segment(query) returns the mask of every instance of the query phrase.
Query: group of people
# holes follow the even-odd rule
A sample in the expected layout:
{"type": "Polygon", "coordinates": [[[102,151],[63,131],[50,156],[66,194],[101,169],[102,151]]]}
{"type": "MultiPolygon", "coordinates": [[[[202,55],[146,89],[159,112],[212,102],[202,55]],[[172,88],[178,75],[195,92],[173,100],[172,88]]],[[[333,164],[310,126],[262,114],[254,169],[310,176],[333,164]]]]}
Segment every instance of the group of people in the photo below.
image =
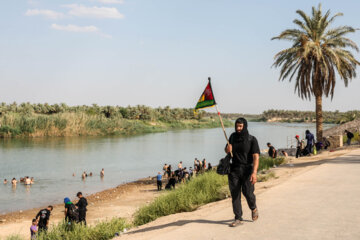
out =
{"type": "Polygon", "coordinates": [[[163,177],[167,179],[168,181],[165,187],[165,189],[175,189],[176,182],[177,183],[182,183],[188,180],[189,180],[197,174],[206,171],[212,170],[212,166],[211,163],[207,163],[205,157],[202,162],[196,158],[195,157],[194,164],[194,168],[192,167],[186,168],[188,167],[183,167],[183,163],[181,160],[179,163],[176,170],[173,170],[171,165],[165,164],[164,163],[163,170],[163,174],[160,173],[162,172],[158,172],[157,177],[157,187],[158,191],[162,191],[162,185],[163,177]]]}
{"type": "MultiPolygon", "coordinates": [[[[79,198],[78,202],[74,205],[68,197],[64,198],[65,209],[64,212],[65,221],[67,225],[67,229],[70,230],[73,226],[74,223],[80,223],[86,225],[86,214],[87,208],[86,208],[88,204],[86,199],[81,192],[78,192],[76,196],[79,198]]],[[[51,212],[53,211],[53,207],[54,206],[50,205],[46,208],[40,210],[36,216],[32,221],[32,224],[30,228],[31,238],[35,240],[38,233],[44,231],[46,232],[48,229],[51,212]]]]}
{"type": "MultiPolygon", "coordinates": [[[[84,171],[81,176],[81,177],[84,181],[87,177],[92,177],[93,175],[93,174],[91,171],[88,175],[86,171],[84,171]]],[[[100,172],[100,176],[101,178],[104,177],[104,168],[102,168],[102,170],[100,172]]],[[[74,172],[72,176],[74,177],[76,176],[74,172]]]]}
{"type": "MultiPolygon", "coordinates": [[[[301,140],[299,135],[295,135],[296,143],[296,158],[303,156],[308,156],[313,153],[317,154],[316,153],[323,149],[328,149],[331,145],[330,141],[325,137],[323,137],[321,141],[316,141],[314,135],[309,130],[305,130],[305,139],[301,140]],[[305,141],[306,139],[306,143],[305,145],[305,141]]],[[[277,151],[274,146],[273,147],[271,143],[267,143],[268,148],[268,153],[270,157],[275,158],[277,157],[277,151]]],[[[351,139],[354,138],[354,134],[351,132],[345,129],[345,133],[347,137],[347,145],[351,145],[351,139]]],[[[287,157],[289,155],[283,150],[282,152],[283,156],[287,157]]]]}
{"type": "MultiPolygon", "coordinates": [[[[33,177],[30,178],[29,176],[24,176],[26,177],[21,177],[19,181],[19,182],[24,184],[25,185],[30,185],[34,184],[35,181],[33,177]]],[[[14,186],[16,186],[18,182],[16,178],[14,177],[13,179],[12,177],[11,184],[14,186]]],[[[8,180],[6,179],[4,179],[3,184],[5,184],[5,186],[8,182],[8,180]]]]}

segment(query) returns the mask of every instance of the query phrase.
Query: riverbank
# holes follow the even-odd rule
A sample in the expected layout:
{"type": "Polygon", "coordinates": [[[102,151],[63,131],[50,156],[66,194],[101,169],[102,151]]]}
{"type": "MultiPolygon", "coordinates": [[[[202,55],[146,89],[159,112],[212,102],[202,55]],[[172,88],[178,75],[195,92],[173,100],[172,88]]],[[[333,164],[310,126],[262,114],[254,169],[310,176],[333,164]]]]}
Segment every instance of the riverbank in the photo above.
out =
{"type": "MultiPolygon", "coordinates": [[[[87,197],[89,202],[88,221],[91,226],[99,221],[116,217],[121,217],[132,220],[133,215],[140,206],[149,203],[160,194],[156,189],[155,180],[143,179],[139,181],[118,186],[118,187],[106,190],[87,197]]],[[[276,168],[270,169],[266,174],[273,173],[273,177],[263,182],[259,182],[256,187],[257,194],[283,182],[301,172],[306,171],[319,164],[323,161],[337,157],[352,151],[355,147],[350,148],[345,148],[332,152],[324,152],[318,155],[311,157],[307,157],[296,159],[292,158],[288,159],[292,165],[286,164],[276,168]]],[[[23,236],[28,236],[28,229],[31,223],[31,220],[39,210],[39,208],[20,212],[16,212],[0,216],[0,221],[5,220],[0,223],[0,237],[3,238],[11,234],[19,234],[23,236]]],[[[63,219],[63,204],[57,204],[55,207],[51,217],[51,224],[55,224],[59,222],[63,219]]],[[[206,206],[200,208],[206,208],[206,206]]]]}

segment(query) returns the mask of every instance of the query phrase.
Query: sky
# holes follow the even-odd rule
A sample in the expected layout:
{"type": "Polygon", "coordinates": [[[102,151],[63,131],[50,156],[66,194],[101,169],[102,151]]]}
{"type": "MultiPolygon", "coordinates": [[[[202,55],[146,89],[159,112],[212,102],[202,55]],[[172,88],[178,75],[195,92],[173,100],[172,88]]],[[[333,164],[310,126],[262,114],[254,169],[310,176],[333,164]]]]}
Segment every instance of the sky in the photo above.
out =
{"type": "MultiPolygon", "coordinates": [[[[314,100],[303,100],[294,93],[294,82],[278,82],[279,70],[272,67],[275,53],[290,46],[290,42],[270,40],[285,29],[296,27],[292,22],[297,17],[296,10],[301,9],[310,15],[312,6],[317,6],[319,1],[260,0],[254,1],[228,0],[39,0],[2,0],[0,10],[0,102],[13,103],[65,103],[69,105],[89,105],[93,104],[126,106],[143,105],[154,107],[194,107],[207,83],[207,78],[211,77],[214,94],[221,112],[236,113],[260,113],[266,109],[315,110],[314,100]]],[[[346,89],[342,81],[338,77],[333,100],[324,98],[323,110],[327,111],[360,109],[360,77],[356,77],[346,89]]],[[[330,9],[333,14],[340,12],[345,14],[334,22],[333,26],[349,25],[360,29],[360,0],[332,0],[321,2],[324,10],[330,9]]],[[[348,36],[360,46],[360,31],[348,36]]],[[[356,59],[360,59],[359,53],[354,52],[356,59]]]]}

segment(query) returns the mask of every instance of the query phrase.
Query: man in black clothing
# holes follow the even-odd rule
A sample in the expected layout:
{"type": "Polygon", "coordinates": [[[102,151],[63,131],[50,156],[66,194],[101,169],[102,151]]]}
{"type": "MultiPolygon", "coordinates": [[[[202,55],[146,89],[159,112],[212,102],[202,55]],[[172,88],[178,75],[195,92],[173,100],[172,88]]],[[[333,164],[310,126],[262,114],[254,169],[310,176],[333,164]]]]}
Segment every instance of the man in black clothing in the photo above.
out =
{"type": "Polygon", "coordinates": [[[235,215],[235,221],[228,226],[235,227],[242,224],[241,192],[243,193],[252,212],[252,220],[254,221],[258,219],[258,212],[256,204],[256,198],[254,194],[254,185],[257,180],[257,171],[259,164],[259,159],[260,149],[256,138],[248,133],[247,126],[247,121],[243,118],[238,118],[235,123],[235,132],[230,135],[229,142],[230,144],[226,146],[225,150],[228,155],[231,151],[233,155],[229,176],[228,177],[232,200],[233,211],[235,215]]]}
{"type": "Polygon", "coordinates": [[[351,145],[351,140],[354,136],[355,135],[351,132],[347,130],[345,130],[345,132],[347,136],[347,145],[351,146],[349,145],[351,145]]]}
{"type": "Polygon", "coordinates": [[[272,143],[267,143],[267,145],[269,148],[268,152],[269,156],[269,157],[274,158],[278,157],[277,156],[277,152],[275,148],[270,144],[272,143]]]}
{"type": "Polygon", "coordinates": [[[79,199],[79,200],[76,204],[77,208],[78,206],[79,218],[79,223],[83,222],[85,226],[86,224],[86,211],[87,211],[86,207],[88,204],[86,198],[85,199],[80,191],[79,193],[78,191],[77,196],[79,199]]]}
{"type": "Polygon", "coordinates": [[[35,218],[37,221],[38,219],[38,231],[47,231],[48,227],[49,220],[52,209],[53,211],[53,206],[49,205],[46,209],[43,209],[39,211],[35,218]]]}

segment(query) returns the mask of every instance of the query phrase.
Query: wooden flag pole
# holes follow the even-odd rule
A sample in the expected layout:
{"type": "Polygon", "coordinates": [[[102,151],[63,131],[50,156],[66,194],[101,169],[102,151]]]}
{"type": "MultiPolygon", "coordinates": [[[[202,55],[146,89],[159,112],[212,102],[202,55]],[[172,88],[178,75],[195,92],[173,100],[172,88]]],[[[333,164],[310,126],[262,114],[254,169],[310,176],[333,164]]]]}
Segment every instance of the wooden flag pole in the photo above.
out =
{"type": "MultiPolygon", "coordinates": [[[[215,104],[215,105],[217,112],[218,115],[220,120],[224,135],[226,139],[228,145],[230,144],[226,133],[222,118],[219,110],[218,109],[217,104],[215,104]]],[[[231,157],[233,157],[233,153],[231,152],[230,151],[231,157]]]]}

